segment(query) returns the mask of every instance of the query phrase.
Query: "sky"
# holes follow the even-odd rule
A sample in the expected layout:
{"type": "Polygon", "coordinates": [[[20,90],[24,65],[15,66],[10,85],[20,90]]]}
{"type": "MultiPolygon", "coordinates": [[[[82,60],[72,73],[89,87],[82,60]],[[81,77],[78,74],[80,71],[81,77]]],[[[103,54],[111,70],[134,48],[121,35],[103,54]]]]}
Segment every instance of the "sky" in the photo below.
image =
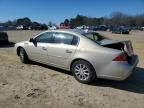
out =
{"type": "Polygon", "coordinates": [[[37,21],[41,23],[47,23],[50,21],[57,24],[63,21],[65,20],[63,19],[69,18],[67,19],[73,18],[78,14],[91,17],[102,17],[104,16],[109,17],[112,13],[117,12],[122,12],[131,15],[144,14],[144,0],[0,0],[0,22],[3,22],[9,20],[14,20],[19,18],[28,17],[33,21],[37,21]]]}

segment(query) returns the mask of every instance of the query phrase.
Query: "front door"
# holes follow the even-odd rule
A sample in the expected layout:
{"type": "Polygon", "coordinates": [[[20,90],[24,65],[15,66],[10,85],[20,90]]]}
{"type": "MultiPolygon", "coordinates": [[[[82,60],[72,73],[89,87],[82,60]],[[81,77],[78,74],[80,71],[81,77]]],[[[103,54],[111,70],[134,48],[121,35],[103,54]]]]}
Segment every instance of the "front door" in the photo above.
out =
{"type": "Polygon", "coordinates": [[[52,36],[51,33],[46,33],[48,32],[44,33],[40,35],[35,38],[35,42],[29,42],[28,47],[28,51],[27,52],[29,56],[29,58],[35,61],[37,61],[43,63],[49,63],[48,54],[48,47],[50,42],[51,44],[51,40],[52,36]]]}

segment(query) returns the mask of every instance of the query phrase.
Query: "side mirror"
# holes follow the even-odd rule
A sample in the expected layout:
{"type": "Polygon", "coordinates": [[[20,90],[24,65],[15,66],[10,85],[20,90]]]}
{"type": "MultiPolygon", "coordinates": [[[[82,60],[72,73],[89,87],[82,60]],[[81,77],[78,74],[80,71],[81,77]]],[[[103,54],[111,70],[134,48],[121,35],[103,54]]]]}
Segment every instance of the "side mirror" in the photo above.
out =
{"type": "Polygon", "coordinates": [[[37,41],[33,38],[30,38],[29,42],[31,42],[35,43],[37,41]]]}

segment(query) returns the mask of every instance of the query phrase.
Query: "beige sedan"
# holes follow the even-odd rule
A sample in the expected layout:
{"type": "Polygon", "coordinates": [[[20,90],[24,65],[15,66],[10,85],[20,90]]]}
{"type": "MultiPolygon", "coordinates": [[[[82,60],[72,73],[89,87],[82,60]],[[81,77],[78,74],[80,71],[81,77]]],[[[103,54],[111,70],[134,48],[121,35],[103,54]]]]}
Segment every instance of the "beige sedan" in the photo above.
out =
{"type": "Polygon", "coordinates": [[[74,29],[73,30],[69,29],[71,30],[57,30],[47,31],[40,34],[30,39],[30,40],[18,43],[15,46],[17,54],[20,58],[20,59],[23,63],[27,63],[30,61],[34,61],[60,68],[67,70],[72,72],[74,76],[79,82],[84,83],[90,83],[96,78],[100,78],[116,80],[123,80],[127,78],[132,72],[133,70],[136,66],[138,62],[138,56],[133,53],[133,50],[131,41],[114,41],[106,38],[95,32],[90,31],[86,31],[74,29]]]}

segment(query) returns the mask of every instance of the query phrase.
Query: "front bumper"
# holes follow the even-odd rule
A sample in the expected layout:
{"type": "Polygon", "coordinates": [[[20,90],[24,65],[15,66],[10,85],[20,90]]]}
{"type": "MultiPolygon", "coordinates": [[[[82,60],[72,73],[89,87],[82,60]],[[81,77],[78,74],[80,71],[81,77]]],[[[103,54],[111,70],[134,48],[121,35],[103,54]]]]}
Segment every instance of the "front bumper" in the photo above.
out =
{"type": "Polygon", "coordinates": [[[106,66],[101,70],[100,71],[98,75],[99,78],[101,78],[115,80],[124,80],[129,77],[134,69],[138,63],[139,59],[138,61],[138,57],[137,55],[133,55],[132,54],[131,59],[129,63],[127,61],[119,62],[114,61],[110,64],[109,64],[106,66]]]}

